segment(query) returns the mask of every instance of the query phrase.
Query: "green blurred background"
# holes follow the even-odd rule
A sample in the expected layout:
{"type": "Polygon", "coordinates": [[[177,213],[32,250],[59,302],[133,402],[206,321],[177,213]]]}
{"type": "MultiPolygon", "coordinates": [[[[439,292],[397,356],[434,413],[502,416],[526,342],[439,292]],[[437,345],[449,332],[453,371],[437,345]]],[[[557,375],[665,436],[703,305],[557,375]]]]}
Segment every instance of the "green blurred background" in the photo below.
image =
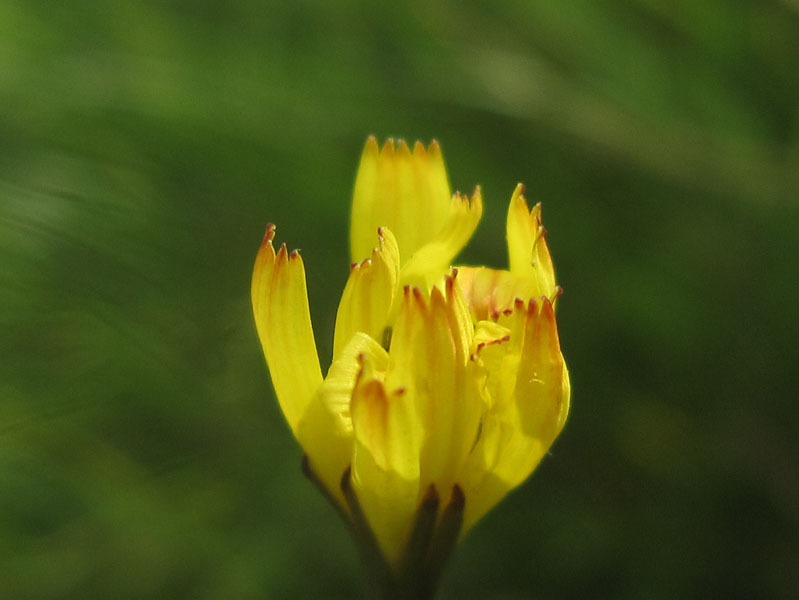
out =
{"type": "Polygon", "coordinates": [[[483,185],[486,216],[461,261],[505,265],[504,214],[515,182],[524,181],[531,201],[541,201],[563,296],[559,308],[560,339],[573,376],[573,409],[564,432],[535,475],[472,530],[457,551],[443,584],[442,598],[596,598],[791,597],[799,590],[799,316],[799,2],[795,0],[590,0],[483,2],[128,2],[0,0],[0,599],[351,598],[359,595],[359,563],[345,528],[300,472],[300,453],[274,401],[248,303],[251,266],[267,221],[277,222],[279,240],[302,249],[307,267],[312,313],[323,365],[329,360],[336,303],[346,278],[349,199],[359,153],[367,134],[441,140],[454,189],[483,185]]]}

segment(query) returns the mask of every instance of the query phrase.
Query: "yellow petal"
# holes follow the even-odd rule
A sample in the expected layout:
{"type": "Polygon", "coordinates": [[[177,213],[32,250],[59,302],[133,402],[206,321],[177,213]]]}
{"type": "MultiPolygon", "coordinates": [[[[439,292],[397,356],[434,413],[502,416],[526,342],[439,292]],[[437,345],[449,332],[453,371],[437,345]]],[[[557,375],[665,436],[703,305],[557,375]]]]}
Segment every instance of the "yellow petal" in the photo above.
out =
{"type": "Polygon", "coordinates": [[[524,194],[523,184],[518,184],[511,198],[507,218],[507,236],[510,270],[514,275],[534,281],[536,286],[533,294],[521,298],[544,296],[552,299],[555,292],[555,279],[553,266],[545,239],[546,232],[541,222],[541,203],[536,204],[530,212],[524,194]]]}
{"type": "Polygon", "coordinates": [[[401,275],[401,285],[410,285],[419,286],[427,291],[449,270],[453,260],[470,239],[480,220],[482,213],[482,200],[480,188],[477,186],[471,198],[457,193],[452,197],[449,214],[443,226],[434,237],[416,252],[408,262],[403,264],[401,275]]]}
{"type": "Polygon", "coordinates": [[[363,362],[367,356],[371,367],[385,372],[388,364],[388,354],[376,341],[364,333],[356,332],[334,360],[324,381],[319,388],[304,417],[299,424],[297,434],[298,440],[305,451],[315,474],[345,509],[346,503],[342,495],[339,483],[346,468],[351,464],[353,452],[353,428],[351,412],[351,401],[358,376],[361,371],[363,362]]]}
{"type": "Polygon", "coordinates": [[[567,370],[560,351],[553,307],[548,299],[531,303],[516,302],[511,313],[502,315],[499,323],[510,331],[508,343],[486,346],[480,356],[487,372],[486,388],[492,399],[483,416],[480,436],[460,479],[467,499],[464,521],[464,532],[508,492],[527,478],[543,457],[562,428],[568,411],[570,389],[567,370]]]}
{"type": "Polygon", "coordinates": [[[500,401],[512,397],[512,387],[515,380],[515,373],[518,368],[518,357],[520,352],[508,351],[511,345],[511,330],[492,321],[480,321],[477,325],[472,345],[471,360],[477,363],[484,368],[483,387],[487,393],[484,404],[486,409],[490,409],[496,400],[500,401]],[[496,345],[505,345],[500,350],[491,347],[496,345]]]}
{"type": "Polygon", "coordinates": [[[463,361],[471,353],[475,331],[467,303],[464,297],[460,286],[457,282],[458,270],[453,268],[450,274],[444,278],[444,290],[447,308],[446,312],[449,325],[455,343],[458,360],[463,361]]]}
{"type": "Polygon", "coordinates": [[[384,330],[387,326],[398,284],[399,270],[399,255],[396,241],[391,231],[386,228],[378,228],[378,245],[372,250],[370,258],[353,265],[339,305],[336,319],[334,343],[334,358],[338,354],[355,332],[362,332],[378,340],[382,339],[384,330]]]}
{"type": "Polygon", "coordinates": [[[419,452],[421,433],[413,401],[401,389],[389,394],[380,380],[378,373],[368,357],[363,357],[363,368],[352,396],[351,412],[356,443],[352,469],[352,482],[361,507],[389,564],[396,566],[406,545],[419,499],[419,452]]]}
{"type": "Polygon", "coordinates": [[[560,432],[565,422],[569,409],[570,389],[567,370],[560,349],[554,309],[551,302],[543,297],[536,308],[533,302],[530,303],[520,364],[515,393],[518,404],[521,430],[527,435],[540,439],[548,446],[560,432]]]}
{"type": "Polygon", "coordinates": [[[279,404],[293,432],[297,434],[297,426],[322,380],[322,376],[313,334],[308,303],[304,265],[302,259],[297,251],[288,252],[284,243],[276,254],[272,243],[276,227],[270,224],[256,258],[252,279],[251,296],[256,325],[279,404]]]}
{"type": "Polygon", "coordinates": [[[360,261],[368,256],[372,248],[374,231],[379,227],[385,226],[391,229],[396,237],[403,262],[439,231],[446,219],[450,198],[449,183],[438,143],[433,141],[427,150],[421,143],[417,142],[412,153],[405,142],[400,140],[395,148],[394,140],[389,139],[380,151],[375,137],[370,137],[365,146],[356,178],[351,219],[351,255],[353,261],[360,261]]]}
{"type": "Polygon", "coordinates": [[[389,369],[385,379],[388,390],[403,389],[416,406],[424,436],[421,459],[421,485],[424,490],[432,483],[440,490],[450,490],[477,435],[482,404],[477,366],[469,360],[472,332],[470,319],[464,307],[460,307],[456,296],[460,288],[450,284],[443,293],[437,288],[432,289],[429,303],[419,288],[406,288],[394,328],[389,355],[389,369]]]}

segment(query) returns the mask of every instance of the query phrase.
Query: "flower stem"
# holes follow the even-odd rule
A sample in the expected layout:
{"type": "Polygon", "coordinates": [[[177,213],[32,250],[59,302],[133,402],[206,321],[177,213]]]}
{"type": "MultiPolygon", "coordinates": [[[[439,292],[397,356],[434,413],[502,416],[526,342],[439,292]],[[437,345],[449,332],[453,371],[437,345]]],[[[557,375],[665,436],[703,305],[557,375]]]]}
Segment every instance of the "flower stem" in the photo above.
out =
{"type": "Polygon", "coordinates": [[[457,542],[462,527],[465,496],[457,484],[453,486],[449,503],[439,515],[440,497],[434,485],[430,485],[419,505],[409,539],[398,568],[394,569],[388,564],[370,527],[351,483],[351,469],[347,467],[341,479],[341,487],[347,506],[343,507],[317,477],[310,464],[308,457],[304,455],[302,466],[303,473],[319,490],[337,511],[347,525],[357,546],[363,567],[365,582],[365,595],[368,600],[432,600],[435,596],[442,572],[457,542]]]}
{"type": "Polygon", "coordinates": [[[465,497],[459,485],[454,485],[449,503],[441,514],[436,525],[439,502],[439,495],[432,484],[424,496],[417,513],[414,527],[402,561],[402,566],[398,575],[382,579],[382,585],[372,589],[372,596],[367,596],[376,600],[432,600],[435,596],[443,570],[457,542],[461,530],[465,505],[465,497]]]}

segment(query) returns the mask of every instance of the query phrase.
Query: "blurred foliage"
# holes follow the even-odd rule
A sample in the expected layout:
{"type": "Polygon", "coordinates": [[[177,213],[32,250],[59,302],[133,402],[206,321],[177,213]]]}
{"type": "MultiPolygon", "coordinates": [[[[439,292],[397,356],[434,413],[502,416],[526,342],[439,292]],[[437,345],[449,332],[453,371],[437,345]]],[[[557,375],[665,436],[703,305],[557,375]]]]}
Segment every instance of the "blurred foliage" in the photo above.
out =
{"type": "Polygon", "coordinates": [[[367,134],[441,140],[454,189],[483,185],[487,214],[462,261],[505,265],[503,217],[514,184],[523,180],[533,201],[541,200],[560,282],[566,291],[558,309],[562,343],[573,377],[573,411],[564,433],[537,473],[466,537],[444,581],[443,598],[586,598],[791,597],[799,588],[799,374],[799,279],[799,3],[795,0],[604,0],[441,2],[126,2],[1,0],[0,10],[0,598],[352,598],[359,590],[358,564],[346,530],[299,471],[300,454],[274,401],[251,317],[248,290],[252,262],[267,221],[279,223],[278,239],[303,250],[322,364],[329,361],[336,304],[347,275],[348,206],[359,152],[367,134]]]}

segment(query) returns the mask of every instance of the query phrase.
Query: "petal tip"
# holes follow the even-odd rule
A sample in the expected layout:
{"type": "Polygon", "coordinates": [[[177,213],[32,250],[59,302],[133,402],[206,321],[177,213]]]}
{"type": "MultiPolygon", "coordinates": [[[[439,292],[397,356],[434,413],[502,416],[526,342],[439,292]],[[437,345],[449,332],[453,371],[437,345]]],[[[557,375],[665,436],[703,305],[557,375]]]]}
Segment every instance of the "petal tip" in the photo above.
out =
{"type": "Polygon", "coordinates": [[[378,156],[380,151],[376,136],[370,135],[367,139],[362,152],[362,157],[371,157],[373,158],[378,156]]]}
{"type": "Polygon", "coordinates": [[[281,244],[276,257],[278,262],[285,262],[288,258],[288,252],[287,247],[285,242],[281,244]]]}
{"type": "Polygon", "coordinates": [[[265,246],[269,244],[274,240],[276,229],[276,225],[272,223],[267,223],[265,234],[261,246],[265,246]]]}
{"type": "Polygon", "coordinates": [[[385,141],[380,151],[381,157],[393,157],[395,150],[395,141],[393,137],[388,137],[385,141]]]}

